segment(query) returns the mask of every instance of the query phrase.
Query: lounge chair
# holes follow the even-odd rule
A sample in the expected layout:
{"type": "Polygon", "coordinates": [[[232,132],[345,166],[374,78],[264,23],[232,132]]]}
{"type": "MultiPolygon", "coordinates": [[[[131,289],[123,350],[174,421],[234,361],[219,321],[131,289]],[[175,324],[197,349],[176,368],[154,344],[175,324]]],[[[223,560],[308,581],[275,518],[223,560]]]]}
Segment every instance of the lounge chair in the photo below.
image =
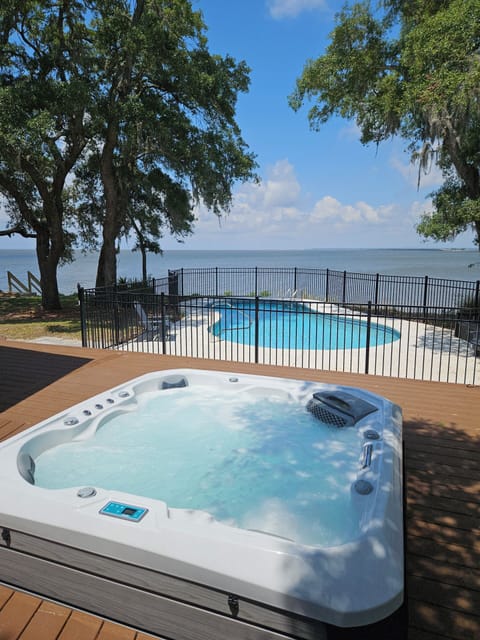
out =
{"type": "Polygon", "coordinates": [[[140,322],[144,330],[140,337],[150,340],[162,340],[169,336],[170,322],[165,318],[148,316],[142,305],[138,302],[134,302],[134,307],[140,322]]]}

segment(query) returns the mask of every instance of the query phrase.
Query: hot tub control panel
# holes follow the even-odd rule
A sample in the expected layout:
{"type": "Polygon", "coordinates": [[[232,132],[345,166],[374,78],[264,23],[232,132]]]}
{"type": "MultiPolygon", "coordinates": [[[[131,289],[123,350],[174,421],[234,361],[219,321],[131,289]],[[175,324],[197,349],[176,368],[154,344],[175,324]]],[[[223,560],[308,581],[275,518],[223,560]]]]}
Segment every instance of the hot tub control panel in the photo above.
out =
{"type": "Polygon", "coordinates": [[[128,504],[110,501],[100,510],[100,514],[106,515],[134,522],[139,522],[148,511],[147,508],[130,505],[128,504]]]}

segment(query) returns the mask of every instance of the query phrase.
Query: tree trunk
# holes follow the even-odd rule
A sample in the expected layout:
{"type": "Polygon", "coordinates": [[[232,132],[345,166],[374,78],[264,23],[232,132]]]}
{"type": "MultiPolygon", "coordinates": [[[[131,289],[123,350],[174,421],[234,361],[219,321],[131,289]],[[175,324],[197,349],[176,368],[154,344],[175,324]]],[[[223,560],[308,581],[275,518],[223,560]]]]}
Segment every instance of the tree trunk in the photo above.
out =
{"type": "Polygon", "coordinates": [[[61,309],[57,278],[57,270],[60,257],[58,251],[53,247],[48,230],[43,230],[37,231],[36,246],[37,259],[40,272],[40,278],[42,293],[42,307],[46,310],[57,310],[61,309]]]}
{"type": "Polygon", "coordinates": [[[116,234],[114,230],[112,221],[106,222],[105,220],[103,230],[103,243],[100,252],[97,266],[96,287],[115,286],[117,279],[116,251],[115,244],[116,234]]]}
{"type": "Polygon", "coordinates": [[[119,210],[119,199],[117,191],[117,183],[113,159],[113,151],[116,138],[116,132],[113,127],[110,130],[110,138],[107,142],[102,153],[100,168],[105,198],[105,214],[102,232],[103,236],[103,240],[97,268],[96,287],[112,286],[116,285],[117,277],[116,252],[115,243],[121,228],[121,216],[119,210]]]}
{"type": "MultiPolygon", "coordinates": [[[[119,75],[118,80],[111,88],[110,92],[108,122],[104,145],[100,160],[100,170],[105,200],[105,216],[103,224],[103,243],[100,254],[97,268],[96,287],[116,285],[117,277],[117,271],[115,243],[119,235],[126,217],[127,203],[127,195],[124,190],[122,182],[119,178],[115,164],[114,153],[118,149],[120,124],[122,117],[118,112],[118,105],[124,105],[131,91],[132,83],[132,72],[134,61],[132,54],[128,54],[126,59],[119,59],[119,75]]],[[[131,21],[133,26],[138,24],[145,10],[145,0],[136,0],[131,21]]]]}
{"type": "Polygon", "coordinates": [[[147,250],[145,246],[146,245],[140,244],[140,249],[142,257],[142,279],[144,283],[146,283],[148,278],[147,273],[147,250]]]}
{"type": "Polygon", "coordinates": [[[474,222],[475,238],[475,243],[477,244],[477,248],[480,252],[480,221],[476,221],[474,222]]]}
{"type": "MultiPolygon", "coordinates": [[[[450,124],[446,127],[445,134],[445,144],[447,153],[451,160],[458,176],[466,188],[468,197],[472,200],[480,200],[480,173],[477,167],[473,164],[466,161],[464,155],[461,151],[458,140],[453,126],[450,124]]],[[[475,243],[480,251],[480,222],[474,221],[472,225],[475,235],[475,243]]]]}
{"type": "Polygon", "coordinates": [[[115,243],[122,227],[123,213],[120,209],[121,198],[119,194],[121,187],[118,182],[114,161],[114,151],[117,144],[118,128],[115,119],[108,125],[105,144],[100,159],[100,170],[105,199],[105,215],[103,223],[103,242],[98,261],[96,283],[96,287],[115,286],[117,279],[116,251],[115,243]]]}

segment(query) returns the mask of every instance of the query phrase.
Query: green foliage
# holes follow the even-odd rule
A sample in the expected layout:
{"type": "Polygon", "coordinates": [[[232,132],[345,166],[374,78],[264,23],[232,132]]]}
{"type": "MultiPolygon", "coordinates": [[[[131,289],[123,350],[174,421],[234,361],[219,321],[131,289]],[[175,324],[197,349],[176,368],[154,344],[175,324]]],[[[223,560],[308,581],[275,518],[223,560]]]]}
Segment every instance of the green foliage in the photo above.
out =
{"type": "Polygon", "coordinates": [[[30,0],[22,3],[6,0],[0,6],[0,193],[5,197],[11,221],[10,232],[36,236],[44,304],[52,308],[60,304],[55,274],[59,263],[70,258],[74,243],[101,249],[97,284],[113,284],[116,279],[116,248],[120,237],[133,235],[143,256],[149,251],[160,251],[159,240],[166,231],[180,239],[193,231],[194,205],[200,201],[217,216],[230,208],[233,183],[254,178],[255,161],[242,138],[235,117],[237,94],[249,89],[247,64],[209,53],[201,12],[194,11],[189,0],[30,0]]]}
{"type": "Polygon", "coordinates": [[[32,0],[21,4],[12,1],[2,2],[0,6],[0,37],[2,44],[0,55],[0,191],[6,202],[11,224],[15,231],[35,237],[42,288],[42,301],[46,308],[54,309],[60,306],[56,275],[58,264],[71,258],[72,235],[65,228],[65,212],[69,205],[68,201],[67,176],[83,151],[88,134],[86,120],[91,94],[91,70],[95,63],[83,20],[82,4],[73,0],[57,3],[52,0],[32,0]]]}
{"type": "MultiPolygon", "coordinates": [[[[432,213],[422,215],[420,222],[417,227],[417,231],[422,235],[438,241],[446,241],[452,239],[465,230],[472,224],[480,224],[480,199],[473,199],[468,196],[467,189],[458,179],[450,177],[441,188],[432,194],[434,209],[432,213]]],[[[474,240],[478,242],[478,237],[474,240]]]]}
{"type": "Polygon", "coordinates": [[[317,129],[334,115],[355,120],[360,129],[362,143],[379,143],[394,135],[402,136],[408,143],[412,157],[424,170],[434,160],[444,172],[446,183],[434,196],[435,212],[430,222],[425,215],[418,226],[419,233],[440,240],[450,239],[469,227],[474,227],[478,241],[480,232],[476,202],[480,197],[480,58],[477,51],[480,38],[480,3],[476,0],[384,0],[375,12],[367,1],[345,7],[338,15],[329,45],[322,56],[307,63],[290,98],[290,105],[297,111],[306,101],[312,103],[308,116],[313,129],[317,129]],[[452,174],[455,180],[455,197],[452,190],[452,174]]]}
{"type": "MultiPolygon", "coordinates": [[[[253,179],[254,157],[248,152],[235,120],[237,93],[249,90],[248,69],[244,62],[237,63],[229,56],[223,57],[209,53],[201,14],[193,10],[188,0],[137,0],[130,9],[122,0],[96,0],[93,6],[92,34],[98,54],[99,68],[97,99],[92,117],[98,133],[82,166],[78,168],[76,189],[82,201],[79,223],[81,236],[88,244],[98,242],[98,233],[91,233],[100,226],[102,232],[102,251],[109,242],[110,252],[106,262],[114,260],[113,239],[133,234],[137,241],[136,246],[144,256],[147,251],[160,252],[159,240],[165,231],[180,239],[192,232],[194,220],[193,207],[200,201],[215,214],[219,215],[230,207],[233,182],[253,179]],[[98,144],[98,138],[105,140],[102,148],[98,144]]],[[[106,269],[97,276],[97,284],[106,284],[114,275],[114,268],[106,269]]]]}

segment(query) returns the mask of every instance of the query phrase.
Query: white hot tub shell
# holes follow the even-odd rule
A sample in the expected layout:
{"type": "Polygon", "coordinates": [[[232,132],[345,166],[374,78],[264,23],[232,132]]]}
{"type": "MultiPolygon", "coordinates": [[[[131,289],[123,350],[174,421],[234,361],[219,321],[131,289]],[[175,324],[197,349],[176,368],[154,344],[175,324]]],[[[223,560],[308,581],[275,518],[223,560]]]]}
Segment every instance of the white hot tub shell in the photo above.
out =
{"type": "Polygon", "coordinates": [[[111,389],[58,414],[0,444],[0,581],[108,617],[147,631],[171,637],[241,638],[328,637],[328,627],[354,628],[375,623],[390,616],[402,605],[404,594],[402,454],[402,421],[400,408],[389,401],[364,390],[299,380],[186,369],[153,372],[111,389]],[[163,501],[96,487],[80,487],[51,490],[35,485],[35,458],[45,450],[78,436],[101,418],[130,404],[143,392],[172,390],[182,394],[182,386],[213,385],[220,395],[232,386],[257,395],[282,392],[306,407],[314,396],[338,399],[326,409],[351,421],[348,399],[357,398],[361,405],[375,407],[349,427],[359,431],[358,473],[352,485],[352,506],[360,518],[359,535],[344,544],[324,548],[220,523],[204,511],[172,508],[163,501]],[[105,517],[101,510],[113,503],[120,517],[105,517]]]}

